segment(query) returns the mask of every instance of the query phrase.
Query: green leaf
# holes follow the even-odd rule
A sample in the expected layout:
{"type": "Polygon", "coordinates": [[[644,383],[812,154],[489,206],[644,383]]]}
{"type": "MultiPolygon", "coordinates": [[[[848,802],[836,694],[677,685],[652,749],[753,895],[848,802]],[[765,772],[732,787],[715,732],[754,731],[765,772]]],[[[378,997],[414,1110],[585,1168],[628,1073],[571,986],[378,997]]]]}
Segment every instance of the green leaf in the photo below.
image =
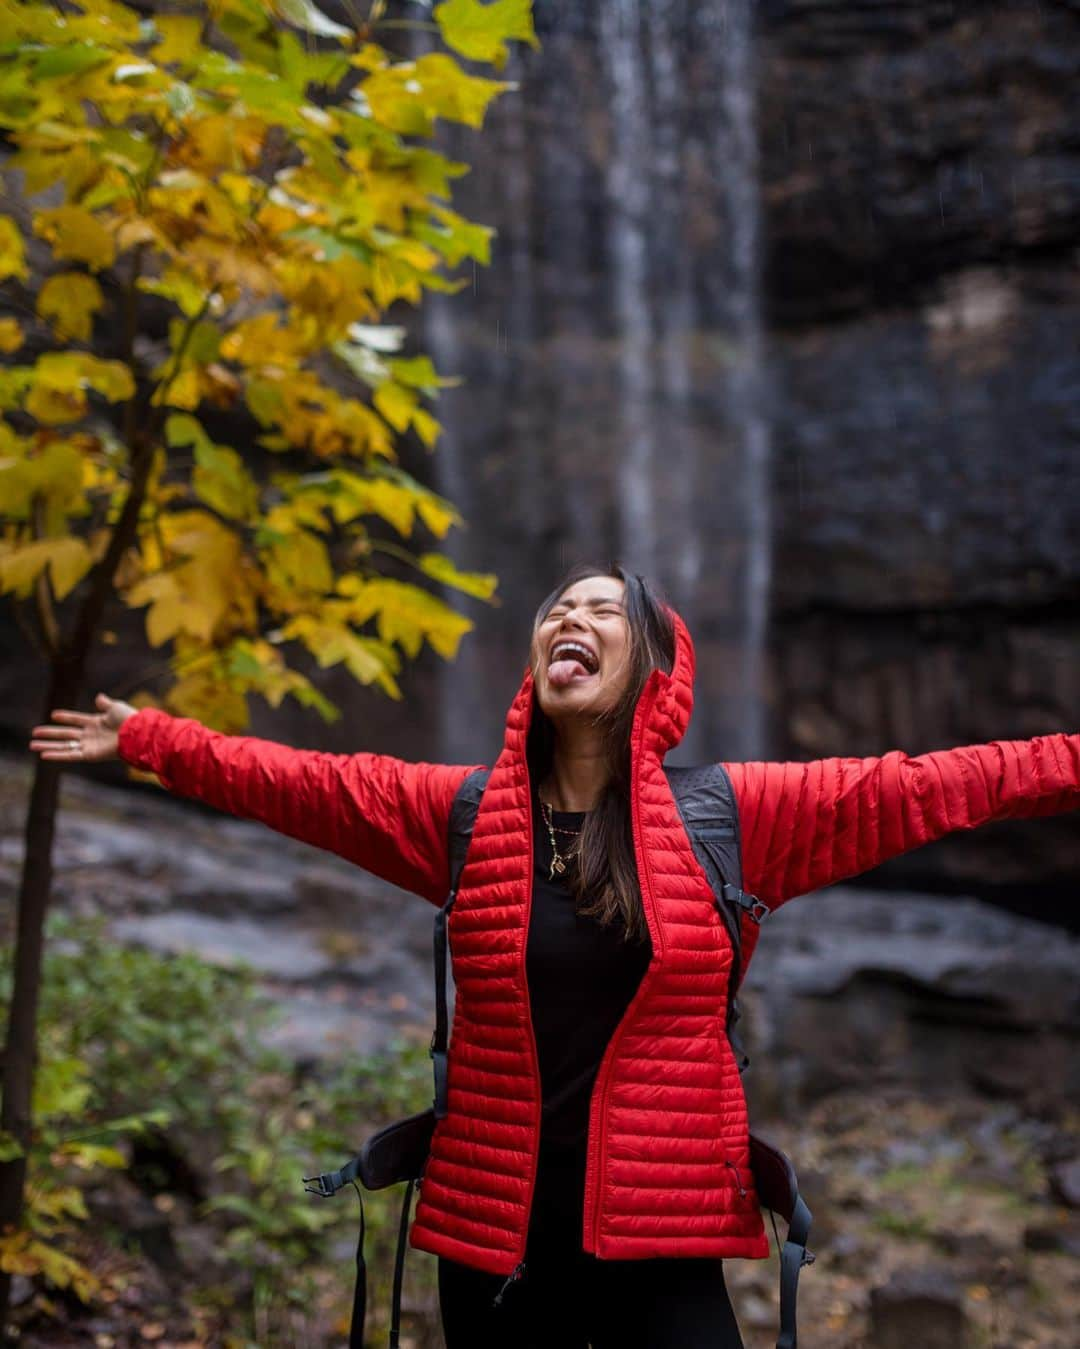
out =
{"type": "Polygon", "coordinates": [[[451,559],[442,554],[434,553],[424,553],[418,559],[418,564],[423,572],[442,583],[483,600],[490,600],[498,583],[496,574],[488,574],[459,572],[451,559]]]}
{"type": "Polygon", "coordinates": [[[185,340],[183,365],[198,364],[208,364],[217,358],[222,339],[222,335],[218,325],[211,320],[201,320],[194,325],[188,334],[188,323],[177,317],[170,320],[169,329],[169,344],[173,352],[177,351],[185,340]]]}
{"type": "Polygon", "coordinates": [[[80,1058],[71,1057],[63,1059],[47,1060],[39,1065],[35,1078],[33,1096],[33,1116],[41,1122],[60,1117],[78,1116],[84,1111],[92,1093],[92,1086],[85,1080],[89,1073],[88,1065],[80,1058]]]}
{"type": "Polygon", "coordinates": [[[206,441],[195,445],[196,466],[193,475],[193,488],[199,497],[227,518],[250,521],[257,513],[259,501],[257,487],[241,457],[234,449],[206,441]]]}
{"type": "Polygon", "coordinates": [[[527,42],[535,49],[541,47],[532,25],[531,0],[493,0],[489,3],[482,3],[478,0],[448,0],[435,6],[432,12],[447,45],[469,59],[490,63],[500,70],[504,67],[509,54],[505,43],[508,38],[527,42]]]}
{"type": "Polygon", "coordinates": [[[413,357],[393,359],[387,363],[394,376],[400,383],[417,388],[430,395],[437,393],[439,388],[460,386],[464,380],[458,376],[441,376],[437,374],[430,358],[424,354],[413,357]]]}
{"type": "Polygon", "coordinates": [[[167,446],[173,448],[189,446],[196,447],[212,444],[200,422],[192,415],[181,413],[173,413],[166,418],[164,429],[167,446]]]}
{"type": "Polygon", "coordinates": [[[314,52],[306,50],[294,33],[283,29],[279,35],[278,47],[279,73],[295,94],[303,95],[310,84],[335,87],[350,70],[347,56],[342,52],[314,52]]]}
{"type": "Polygon", "coordinates": [[[413,236],[439,251],[451,267],[457,266],[467,256],[486,266],[490,264],[490,242],[498,233],[494,227],[470,222],[447,208],[432,203],[429,209],[432,216],[440,223],[434,224],[414,214],[411,224],[413,236]]]}
{"type": "Polygon", "coordinates": [[[320,227],[306,226],[285,232],[284,238],[294,239],[313,244],[319,256],[330,262],[335,261],[346,255],[355,257],[366,262],[374,261],[375,253],[371,247],[359,239],[340,236],[320,227]]]}
{"type": "Polygon", "coordinates": [[[81,73],[110,59],[111,55],[110,50],[86,43],[72,43],[45,51],[33,62],[34,76],[39,79],[49,79],[81,73]]]}
{"type": "Polygon", "coordinates": [[[495,81],[469,75],[453,58],[443,52],[436,52],[371,73],[360,88],[376,119],[383,125],[404,134],[431,136],[435,119],[440,117],[476,128],[482,127],[487,106],[500,92],[519,87],[515,83],[495,81]]]}
{"type": "Polygon", "coordinates": [[[128,1164],[124,1153],[113,1147],[107,1145],[76,1141],[62,1142],[58,1151],[79,1167],[86,1170],[100,1166],[119,1170],[128,1164]]]}

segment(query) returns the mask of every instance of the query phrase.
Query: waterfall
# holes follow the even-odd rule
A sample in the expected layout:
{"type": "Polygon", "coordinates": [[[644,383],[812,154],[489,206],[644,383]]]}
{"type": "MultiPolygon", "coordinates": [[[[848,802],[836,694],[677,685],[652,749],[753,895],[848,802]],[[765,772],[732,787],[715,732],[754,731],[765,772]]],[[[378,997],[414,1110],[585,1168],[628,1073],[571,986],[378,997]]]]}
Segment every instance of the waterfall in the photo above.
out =
{"type": "Polygon", "coordinates": [[[734,724],[738,737],[734,749],[740,759],[762,758],[768,754],[765,691],[765,645],[772,557],[772,527],[770,485],[771,429],[767,417],[767,375],[761,299],[761,227],[752,0],[728,0],[721,10],[726,20],[720,28],[719,53],[726,135],[715,167],[727,201],[726,217],[731,229],[731,281],[729,317],[737,354],[728,375],[733,420],[740,437],[744,555],[741,657],[741,699],[744,711],[734,724]]]}
{"type": "Polygon", "coordinates": [[[439,149],[475,166],[454,193],[457,210],[497,227],[490,268],[475,267],[473,288],[454,296],[424,296],[420,339],[439,370],[464,375],[465,388],[444,394],[435,410],[445,429],[431,462],[437,488],[458,505],[471,527],[451,533],[444,546],[459,566],[499,572],[502,610],[469,605],[483,631],[465,636],[458,660],[442,669],[439,748],[444,759],[475,762],[485,743],[499,744],[505,708],[493,696],[493,676],[515,688],[523,663],[527,616],[549,582],[573,558],[614,556],[659,581],[687,622],[699,653],[698,707],[674,762],[766,757],[764,645],[771,563],[770,448],[760,278],[760,226],[752,0],[560,0],[534,15],[543,51],[526,52],[514,43],[503,77],[519,85],[495,103],[480,134],[453,129],[439,136],[439,149]]]}
{"type": "MultiPolygon", "coordinates": [[[[627,565],[661,583],[692,632],[696,629],[703,550],[702,533],[696,525],[700,449],[692,422],[690,350],[694,334],[694,272],[687,231],[682,113],[685,102],[680,70],[686,31],[680,0],[659,0],[644,7],[639,0],[617,0],[601,9],[600,46],[608,83],[612,133],[607,182],[613,325],[617,341],[612,401],[618,431],[615,488],[618,554],[627,565]]],[[[692,762],[707,754],[704,717],[695,717],[679,749],[679,757],[692,762]]]]}
{"type": "Polygon", "coordinates": [[[617,550],[626,564],[647,576],[658,576],[657,512],[654,470],[656,396],[652,380],[657,341],[652,318],[647,238],[653,209],[648,157],[651,130],[640,28],[640,0],[606,0],[599,8],[599,52],[607,77],[611,136],[607,169],[607,199],[611,278],[611,301],[616,340],[612,417],[618,428],[614,491],[617,506],[617,550]]]}
{"type": "Polygon", "coordinates": [[[713,645],[727,664],[723,710],[699,709],[676,757],[677,761],[700,761],[723,736],[723,758],[765,756],[764,651],[771,556],[769,493],[770,434],[765,412],[764,342],[760,300],[760,227],[752,0],[686,6],[685,0],[608,0],[599,7],[599,45],[612,121],[607,177],[611,316],[617,339],[612,413],[619,433],[614,484],[618,551],[632,567],[660,579],[707,656],[713,645]],[[724,588],[707,584],[709,569],[737,566],[740,582],[727,614],[711,612],[724,588]],[[695,371],[695,343],[718,328],[716,379],[695,371]],[[717,246],[694,247],[689,221],[698,212],[716,220],[717,246]],[[695,59],[704,73],[684,127],[679,115],[686,105],[686,67],[695,59]],[[708,171],[695,184],[689,169],[695,143],[708,171]],[[723,545],[734,539],[737,559],[723,545]],[[704,425],[694,404],[705,406],[704,425]]]}
{"type": "MultiPolygon", "coordinates": [[[[654,100],[654,138],[653,161],[658,200],[668,203],[668,210],[656,213],[653,228],[654,247],[659,266],[655,290],[661,313],[658,359],[663,419],[685,428],[675,444],[666,445],[665,462],[673,470],[672,483],[675,493],[674,521],[694,519],[696,509],[699,468],[699,446],[690,421],[691,387],[690,353],[694,329],[694,275],[683,164],[684,125],[680,115],[685,107],[680,65],[680,5],[670,0],[661,0],[650,8],[650,66],[654,100]]],[[[690,625],[696,613],[703,556],[702,532],[678,527],[671,534],[669,582],[673,600],[690,625]]]]}

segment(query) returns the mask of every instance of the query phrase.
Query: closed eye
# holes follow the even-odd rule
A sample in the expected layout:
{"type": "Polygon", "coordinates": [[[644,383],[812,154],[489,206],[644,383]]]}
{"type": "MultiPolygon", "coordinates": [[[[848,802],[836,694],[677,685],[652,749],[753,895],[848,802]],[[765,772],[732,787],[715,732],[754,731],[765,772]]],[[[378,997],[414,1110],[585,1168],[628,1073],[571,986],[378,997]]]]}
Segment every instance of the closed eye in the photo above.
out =
{"type": "MultiPolygon", "coordinates": [[[[605,616],[621,616],[625,613],[621,606],[615,605],[613,606],[594,609],[593,612],[605,616]]],[[[566,611],[562,608],[550,610],[546,621],[550,621],[562,617],[566,611]]]]}

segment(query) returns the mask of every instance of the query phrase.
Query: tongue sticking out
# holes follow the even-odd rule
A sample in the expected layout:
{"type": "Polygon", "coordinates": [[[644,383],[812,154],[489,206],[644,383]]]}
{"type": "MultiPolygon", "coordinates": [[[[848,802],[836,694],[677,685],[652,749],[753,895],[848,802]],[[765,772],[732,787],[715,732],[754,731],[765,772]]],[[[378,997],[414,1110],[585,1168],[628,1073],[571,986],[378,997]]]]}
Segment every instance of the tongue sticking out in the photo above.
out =
{"type": "Polygon", "coordinates": [[[548,670],[548,680],[553,687],[560,688],[566,687],[576,678],[586,678],[591,677],[582,662],[576,659],[562,659],[552,663],[548,670]]]}

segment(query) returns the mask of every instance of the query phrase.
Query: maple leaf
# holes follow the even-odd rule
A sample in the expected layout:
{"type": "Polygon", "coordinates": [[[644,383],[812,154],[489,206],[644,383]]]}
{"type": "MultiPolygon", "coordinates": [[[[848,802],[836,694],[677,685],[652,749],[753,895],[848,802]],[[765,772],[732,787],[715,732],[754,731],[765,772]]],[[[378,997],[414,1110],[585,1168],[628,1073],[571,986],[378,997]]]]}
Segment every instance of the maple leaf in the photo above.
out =
{"type": "Polygon", "coordinates": [[[469,59],[489,62],[501,71],[508,58],[507,39],[515,39],[527,42],[536,49],[540,45],[533,27],[530,0],[490,0],[486,3],[476,0],[447,0],[433,7],[432,14],[447,45],[469,59]]]}

